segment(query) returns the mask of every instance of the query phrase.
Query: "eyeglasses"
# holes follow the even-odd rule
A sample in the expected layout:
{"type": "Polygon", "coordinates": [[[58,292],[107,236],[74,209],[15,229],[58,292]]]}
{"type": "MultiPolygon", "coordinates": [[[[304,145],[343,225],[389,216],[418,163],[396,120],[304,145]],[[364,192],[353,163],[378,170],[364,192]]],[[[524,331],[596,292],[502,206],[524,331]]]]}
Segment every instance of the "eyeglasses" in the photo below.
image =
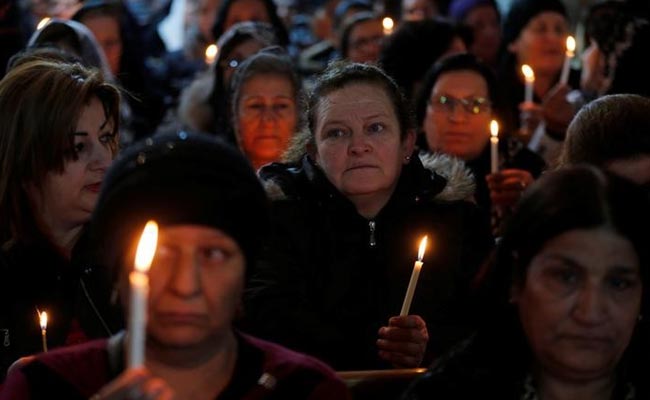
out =
{"type": "Polygon", "coordinates": [[[468,114],[477,115],[489,111],[491,107],[491,104],[489,100],[483,97],[467,98],[456,98],[449,96],[440,95],[430,99],[429,102],[435,110],[440,110],[450,114],[453,113],[457,105],[460,105],[468,114]]]}

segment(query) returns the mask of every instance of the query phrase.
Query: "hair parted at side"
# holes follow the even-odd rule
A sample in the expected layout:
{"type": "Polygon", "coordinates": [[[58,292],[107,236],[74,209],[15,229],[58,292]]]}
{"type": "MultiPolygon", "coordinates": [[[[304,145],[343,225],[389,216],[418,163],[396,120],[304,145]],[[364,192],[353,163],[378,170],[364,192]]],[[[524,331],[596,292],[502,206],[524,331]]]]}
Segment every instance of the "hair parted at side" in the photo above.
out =
{"type": "Polygon", "coordinates": [[[117,133],[119,129],[119,109],[120,95],[117,87],[107,82],[99,70],[85,68],[79,64],[36,59],[14,66],[0,83],[0,180],[0,246],[14,239],[29,239],[37,233],[29,207],[29,202],[23,187],[26,182],[40,187],[48,172],[62,172],[67,161],[77,160],[77,155],[74,151],[74,140],[72,136],[83,109],[93,97],[97,97],[103,106],[107,119],[113,121],[113,130],[116,138],[112,145],[112,151],[117,152],[117,133]]]}
{"type": "Polygon", "coordinates": [[[392,108],[398,121],[400,130],[400,136],[403,140],[414,127],[414,118],[409,104],[396,82],[379,68],[372,65],[360,63],[354,63],[347,61],[334,61],[317,78],[307,98],[307,127],[294,136],[291,144],[284,157],[285,161],[296,161],[305,154],[315,149],[315,135],[316,123],[320,102],[331,93],[353,85],[369,85],[383,89],[391,103],[392,108]]]}

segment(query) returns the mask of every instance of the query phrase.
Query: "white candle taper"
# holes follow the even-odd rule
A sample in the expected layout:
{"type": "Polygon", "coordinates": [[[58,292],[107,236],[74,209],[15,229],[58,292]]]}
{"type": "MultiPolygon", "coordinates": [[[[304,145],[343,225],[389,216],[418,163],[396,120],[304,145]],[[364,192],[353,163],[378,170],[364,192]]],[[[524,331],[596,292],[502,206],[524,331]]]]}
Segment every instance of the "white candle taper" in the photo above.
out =
{"type": "Polygon", "coordinates": [[[128,368],[136,368],[144,365],[145,353],[146,326],[147,310],[147,301],[149,286],[148,272],[156,250],[158,231],[158,227],[155,221],[148,221],[143,231],[137,248],[135,260],[135,269],[129,274],[130,288],[130,307],[128,331],[128,358],[127,362],[128,368]]]}
{"type": "Polygon", "coordinates": [[[534,72],[530,66],[524,63],[521,68],[523,74],[525,79],[525,102],[533,102],[533,90],[535,78],[534,72]]]}
{"type": "Polygon", "coordinates": [[[566,40],[566,54],[560,79],[560,83],[567,85],[569,76],[571,60],[574,56],[574,52],[576,47],[576,41],[572,36],[568,36],[566,40]]]}
{"type": "Polygon", "coordinates": [[[499,140],[498,136],[499,128],[498,122],[496,120],[492,120],[490,124],[490,129],[491,135],[490,139],[491,145],[491,173],[495,173],[498,172],[498,157],[499,159],[498,150],[498,146],[499,140]]]}
{"type": "Polygon", "coordinates": [[[43,311],[39,313],[39,320],[41,331],[42,342],[42,346],[43,352],[47,352],[48,351],[47,342],[47,329],[48,317],[47,312],[43,311]]]}
{"type": "Polygon", "coordinates": [[[399,316],[404,316],[408,315],[410,308],[412,300],[419,276],[423,263],[422,261],[427,244],[427,236],[424,236],[421,241],[419,247],[418,258],[415,262],[411,277],[403,303],[401,311],[399,316]]]}

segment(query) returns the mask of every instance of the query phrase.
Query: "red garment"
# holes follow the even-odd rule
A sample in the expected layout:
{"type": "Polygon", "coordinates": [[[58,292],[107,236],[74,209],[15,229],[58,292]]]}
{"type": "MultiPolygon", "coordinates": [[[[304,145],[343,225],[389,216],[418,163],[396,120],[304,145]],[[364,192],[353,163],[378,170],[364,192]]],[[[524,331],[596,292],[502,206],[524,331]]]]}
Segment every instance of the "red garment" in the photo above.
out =
{"type": "MultiPolygon", "coordinates": [[[[312,357],[292,351],[278,345],[243,334],[237,334],[239,344],[237,361],[233,375],[228,385],[217,398],[218,400],[235,399],[251,400],[264,399],[305,399],[314,400],[337,399],[350,399],[349,394],[345,385],[328,366],[312,357]]],[[[0,394],[0,400],[15,400],[63,398],[67,400],[88,399],[114,378],[120,371],[111,371],[107,339],[100,339],[79,345],[60,349],[38,355],[34,361],[10,373],[0,394]]]]}

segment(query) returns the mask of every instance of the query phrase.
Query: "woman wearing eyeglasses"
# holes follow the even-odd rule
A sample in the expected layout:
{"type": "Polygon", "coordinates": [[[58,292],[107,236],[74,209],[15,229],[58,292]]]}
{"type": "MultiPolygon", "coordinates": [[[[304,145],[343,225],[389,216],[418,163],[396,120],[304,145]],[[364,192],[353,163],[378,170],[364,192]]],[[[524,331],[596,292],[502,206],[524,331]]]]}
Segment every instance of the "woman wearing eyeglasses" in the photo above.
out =
{"type": "Polygon", "coordinates": [[[472,171],[476,180],[476,201],[488,213],[494,205],[506,211],[514,205],[523,191],[545,167],[543,160],[505,132],[499,133],[499,172],[491,174],[490,151],[490,123],[492,119],[498,119],[498,106],[497,83],[491,70],[471,54],[459,54],[447,58],[438,63],[429,71],[418,100],[416,109],[418,124],[422,131],[419,140],[421,149],[428,151],[449,154],[464,160],[472,171]]]}

